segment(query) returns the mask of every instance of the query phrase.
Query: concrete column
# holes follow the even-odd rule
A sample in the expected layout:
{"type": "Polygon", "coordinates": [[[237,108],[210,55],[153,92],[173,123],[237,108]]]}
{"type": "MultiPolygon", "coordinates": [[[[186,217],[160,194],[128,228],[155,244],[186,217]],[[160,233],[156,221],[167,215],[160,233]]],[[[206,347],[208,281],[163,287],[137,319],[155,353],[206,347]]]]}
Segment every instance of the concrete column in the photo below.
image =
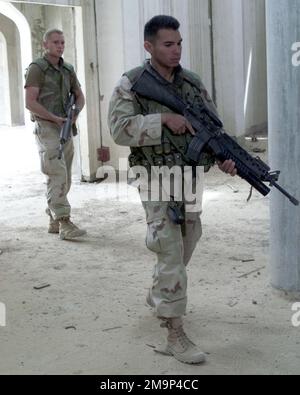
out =
{"type": "MultiPolygon", "coordinates": [[[[96,23],[97,17],[94,0],[86,0],[83,8],[76,8],[75,14],[76,38],[78,76],[82,85],[83,90],[86,96],[86,106],[79,119],[80,133],[81,166],[82,170],[82,179],[89,182],[95,180],[98,167],[100,164],[97,158],[97,150],[102,144],[101,110],[100,106],[101,100],[99,73],[99,55],[98,48],[97,27],[96,23]]],[[[96,0],[96,7],[98,2],[96,0]]]]}
{"type": "MultiPolygon", "coordinates": [[[[300,198],[300,162],[299,158],[300,146],[300,124],[299,113],[300,93],[299,89],[300,83],[300,67],[293,66],[292,59],[293,53],[292,49],[293,43],[300,41],[300,0],[267,0],[266,5],[267,27],[267,54],[268,76],[269,126],[270,162],[273,169],[281,169],[280,183],[293,194],[300,198]]],[[[270,238],[271,242],[270,255],[271,283],[276,288],[293,292],[300,292],[300,208],[294,206],[278,192],[274,191],[271,196],[271,231],[270,238]]]]}
{"type": "MultiPolygon", "coordinates": [[[[141,63],[139,40],[137,27],[139,22],[138,17],[137,2],[130,0],[130,6],[123,15],[124,9],[123,0],[96,0],[97,20],[97,31],[99,54],[99,74],[101,90],[101,108],[102,130],[102,145],[110,147],[111,159],[109,164],[118,169],[119,157],[127,158],[129,153],[129,148],[116,145],[110,135],[107,118],[109,102],[114,88],[124,72],[131,67],[135,67],[141,63]],[[126,47],[123,43],[126,42],[126,47]]],[[[124,0],[125,3],[129,0],[124,0]]]]}

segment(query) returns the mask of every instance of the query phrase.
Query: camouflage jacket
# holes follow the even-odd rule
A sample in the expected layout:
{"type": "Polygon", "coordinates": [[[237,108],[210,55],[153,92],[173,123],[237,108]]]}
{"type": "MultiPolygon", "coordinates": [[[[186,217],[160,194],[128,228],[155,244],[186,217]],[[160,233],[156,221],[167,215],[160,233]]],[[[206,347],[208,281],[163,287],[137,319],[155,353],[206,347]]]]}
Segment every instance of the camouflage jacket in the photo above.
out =
{"type": "MultiPolygon", "coordinates": [[[[153,147],[155,151],[164,153],[164,132],[167,128],[161,126],[161,113],[173,112],[168,108],[156,102],[139,97],[131,90],[133,84],[144,68],[153,68],[148,61],[144,66],[132,70],[124,74],[114,91],[109,108],[109,118],[108,120],[112,137],[117,144],[131,147],[133,152],[140,152],[133,148],[146,147],[153,147]]],[[[198,76],[194,73],[183,69],[179,66],[176,71],[173,85],[178,94],[188,103],[195,104],[199,101],[204,102],[212,111],[216,113],[216,109],[206,90],[198,76]]],[[[190,142],[192,136],[188,132],[183,136],[171,136],[171,145],[175,145],[174,150],[180,151],[180,147],[183,147],[190,142]]],[[[170,136],[170,131],[166,132],[165,134],[170,136]]],[[[147,152],[148,150],[142,149],[141,151],[147,152]]]]}
{"type": "MultiPolygon", "coordinates": [[[[139,75],[144,67],[152,67],[148,61],[145,65],[124,74],[114,90],[109,107],[108,121],[112,137],[118,145],[129,146],[135,157],[140,153],[146,160],[143,166],[147,166],[147,162],[152,166],[163,166],[167,162],[161,163],[159,159],[156,163],[151,163],[153,158],[160,158],[161,156],[168,157],[165,153],[164,128],[161,121],[161,113],[172,112],[169,108],[163,106],[156,102],[137,97],[131,89],[133,85],[135,77],[139,75]],[[162,153],[162,155],[155,155],[158,153],[162,153]]],[[[176,71],[173,83],[179,95],[185,100],[193,103],[197,100],[204,101],[212,111],[216,112],[216,109],[205,88],[197,75],[189,71],[183,69],[179,66],[176,71]]],[[[183,136],[174,136],[178,140],[180,144],[187,144],[192,135],[187,133],[183,136]]]]}

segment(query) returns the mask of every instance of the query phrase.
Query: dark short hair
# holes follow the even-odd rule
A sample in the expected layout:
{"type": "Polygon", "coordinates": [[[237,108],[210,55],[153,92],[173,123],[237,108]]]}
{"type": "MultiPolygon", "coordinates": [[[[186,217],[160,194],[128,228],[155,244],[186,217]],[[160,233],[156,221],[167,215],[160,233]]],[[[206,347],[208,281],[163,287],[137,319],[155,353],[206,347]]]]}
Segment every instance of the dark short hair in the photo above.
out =
{"type": "Polygon", "coordinates": [[[179,29],[180,25],[179,21],[173,17],[171,16],[163,15],[159,15],[154,17],[146,23],[144,31],[144,40],[146,41],[150,41],[154,39],[157,35],[158,31],[162,29],[170,29],[176,31],[179,29]]]}

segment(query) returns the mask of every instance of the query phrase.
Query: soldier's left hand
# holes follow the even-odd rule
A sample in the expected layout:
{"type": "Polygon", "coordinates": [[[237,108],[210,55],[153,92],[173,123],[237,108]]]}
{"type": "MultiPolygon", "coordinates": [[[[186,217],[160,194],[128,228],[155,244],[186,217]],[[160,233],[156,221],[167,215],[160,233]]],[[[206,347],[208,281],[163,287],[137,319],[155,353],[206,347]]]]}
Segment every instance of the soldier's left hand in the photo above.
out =
{"type": "Polygon", "coordinates": [[[219,169],[224,172],[224,173],[229,174],[233,177],[237,175],[237,170],[235,166],[235,162],[234,162],[231,160],[227,160],[222,163],[223,162],[218,162],[219,169]]]}

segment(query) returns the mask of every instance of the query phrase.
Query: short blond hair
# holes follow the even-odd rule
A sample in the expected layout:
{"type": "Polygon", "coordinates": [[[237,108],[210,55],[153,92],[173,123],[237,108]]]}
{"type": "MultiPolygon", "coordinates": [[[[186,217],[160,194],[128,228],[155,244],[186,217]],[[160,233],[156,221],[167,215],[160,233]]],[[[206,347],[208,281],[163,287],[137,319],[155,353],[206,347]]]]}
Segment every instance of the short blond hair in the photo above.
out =
{"type": "Polygon", "coordinates": [[[56,29],[50,29],[46,31],[43,37],[43,41],[45,42],[48,41],[51,35],[54,34],[54,33],[63,35],[64,34],[63,31],[60,30],[55,28],[56,29]]]}

